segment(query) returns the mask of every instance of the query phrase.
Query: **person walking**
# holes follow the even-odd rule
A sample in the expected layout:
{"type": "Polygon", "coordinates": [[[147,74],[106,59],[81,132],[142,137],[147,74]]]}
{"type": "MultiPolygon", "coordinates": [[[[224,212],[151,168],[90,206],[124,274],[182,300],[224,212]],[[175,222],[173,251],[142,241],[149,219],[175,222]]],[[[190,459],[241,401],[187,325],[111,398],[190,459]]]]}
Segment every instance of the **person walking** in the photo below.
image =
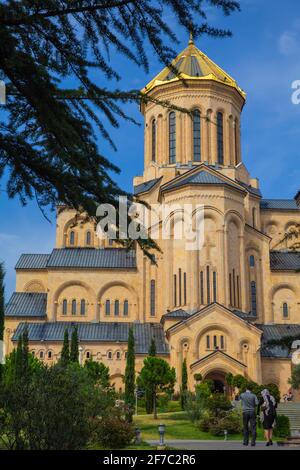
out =
{"type": "Polygon", "coordinates": [[[277,403],[274,397],[270,394],[269,390],[265,389],[261,392],[262,398],[260,402],[261,420],[263,425],[265,437],[267,441],[266,446],[273,446],[272,436],[273,438],[273,429],[275,425],[276,421],[276,413],[277,403]]]}
{"type": "Polygon", "coordinates": [[[239,399],[242,403],[243,419],[243,434],[244,438],[243,445],[248,447],[249,441],[249,427],[250,425],[251,439],[251,445],[253,448],[256,444],[256,409],[259,403],[259,402],[255,394],[251,391],[249,386],[244,393],[240,395],[239,399]]]}

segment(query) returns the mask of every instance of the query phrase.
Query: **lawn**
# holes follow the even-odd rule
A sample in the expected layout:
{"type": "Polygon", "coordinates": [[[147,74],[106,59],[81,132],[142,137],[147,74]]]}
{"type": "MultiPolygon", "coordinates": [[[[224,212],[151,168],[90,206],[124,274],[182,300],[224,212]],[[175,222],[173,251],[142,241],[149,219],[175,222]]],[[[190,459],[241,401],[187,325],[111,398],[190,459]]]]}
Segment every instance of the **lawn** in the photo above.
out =
{"type": "MultiPolygon", "coordinates": [[[[199,430],[198,427],[189,420],[186,413],[181,411],[182,412],[168,413],[162,413],[158,415],[158,420],[154,420],[152,415],[142,415],[134,417],[134,424],[140,428],[143,441],[157,439],[159,438],[158,429],[158,425],[162,423],[166,425],[165,440],[222,440],[225,438],[211,435],[210,433],[206,433],[199,430]]],[[[241,440],[243,436],[239,435],[230,435],[227,440],[241,440]]],[[[258,440],[263,440],[263,431],[258,428],[258,440]]]]}

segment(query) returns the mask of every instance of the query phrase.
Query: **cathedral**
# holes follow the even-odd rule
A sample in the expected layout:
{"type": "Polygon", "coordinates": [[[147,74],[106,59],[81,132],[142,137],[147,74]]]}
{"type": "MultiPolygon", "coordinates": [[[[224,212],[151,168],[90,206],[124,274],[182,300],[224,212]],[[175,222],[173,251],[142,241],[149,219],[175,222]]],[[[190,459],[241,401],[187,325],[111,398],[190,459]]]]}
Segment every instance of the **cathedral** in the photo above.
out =
{"type": "Polygon", "coordinates": [[[237,82],[197,48],[191,37],[187,48],[142,90],[145,97],[141,105],[144,122],[144,174],[133,179],[134,195],[149,204],[188,204],[204,207],[204,239],[202,249],[187,251],[182,241],[174,238],[174,228],[181,216],[179,211],[170,214],[171,237],[157,241],[162,251],[155,251],[155,261],[148,258],[139,247],[127,251],[111,239],[100,239],[92,222],[68,209],[57,208],[56,243],[52,252],[45,254],[22,254],[16,265],[16,289],[5,308],[5,342],[7,354],[11,352],[24,328],[28,329],[30,350],[49,365],[59,358],[65,330],[77,327],[80,341],[80,362],[90,358],[109,366],[111,382],[122,391],[126,360],[128,331],[132,327],[135,335],[136,369],[138,373],[148,352],[150,341],[154,338],[158,355],[176,369],[177,380],[176,389],[180,389],[182,362],[187,359],[189,389],[194,390],[196,373],[214,381],[217,390],[224,388],[226,373],[240,374],[258,383],[276,383],[283,395],[290,389],[288,382],[293,365],[290,351],[269,345],[268,340],[300,334],[300,252],[295,249],[295,229],[300,225],[300,192],[292,199],[263,199],[257,178],[251,176],[243,162],[241,147],[241,114],[247,97],[237,82]]]}

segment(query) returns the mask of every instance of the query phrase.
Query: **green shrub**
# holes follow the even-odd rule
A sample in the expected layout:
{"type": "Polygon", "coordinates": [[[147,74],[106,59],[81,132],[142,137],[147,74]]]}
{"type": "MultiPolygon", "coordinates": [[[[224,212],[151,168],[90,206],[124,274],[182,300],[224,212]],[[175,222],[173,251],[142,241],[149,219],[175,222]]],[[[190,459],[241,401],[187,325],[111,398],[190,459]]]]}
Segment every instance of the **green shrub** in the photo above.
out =
{"type": "Polygon", "coordinates": [[[210,426],[211,426],[213,422],[218,421],[214,418],[213,418],[209,415],[204,415],[198,422],[198,426],[201,432],[209,432],[210,430],[210,426]]]}
{"type": "Polygon", "coordinates": [[[276,421],[276,425],[274,429],[274,435],[277,437],[286,438],[290,437],[290,422],[288,417],[284,415],[277,415],[276,421]]]}
{"type": "Polygon", "coordinates": [[[123,418],[117,415],[110,415],[103,417],[98,423],[94,435],[94,441],[99,442],[102,446],[106,448],[117,449],[125,447],[129,445],[132,441],[135,435],[133,425],[127,421],[123,418]]]}
{"type": "Polygon", "coordinates": [[[231,412],[226,414],[222,419],[215,418],[211,419],[208,429],[211,434],[215,436],[219,436],[224,435],[225,429],[229,435],[236,434],[240,434],[242,431],[242,422],[240,414],[233,412],[231,412]]]}
{"type": "Polygon", "coordinates": [[[170,396],[167,394],[163,394],[158,397],[158,402],[157,406],[161,413],[162,412],[167,412],[168,410],[168,405],[170,400],[170,396]]]}
{"type": "Polygon", "coordinates": [[[219,393],[215,393],[207,399],[207,409],[211,412],[213,416],[218,417],[223,417],[225,412],[233,408],[231,403],[225,395],[219,393]]]}

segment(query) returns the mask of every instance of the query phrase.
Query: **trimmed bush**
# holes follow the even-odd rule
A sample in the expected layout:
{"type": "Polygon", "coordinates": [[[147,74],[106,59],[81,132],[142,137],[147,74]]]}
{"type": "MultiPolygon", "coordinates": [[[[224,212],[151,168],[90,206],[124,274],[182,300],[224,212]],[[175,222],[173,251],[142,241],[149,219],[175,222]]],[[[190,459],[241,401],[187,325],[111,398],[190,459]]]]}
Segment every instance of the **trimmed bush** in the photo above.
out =
{"type": "Polygon", "coordinates": [[[99,442],[102,446],[106,448],[117,449],[125,447],[129,445],[132,441],[135,435],[133,425],[124,419],[116,415],[111,415],[102,418],[99,422],[96,429],[95,434],[94,440],[99,442]]]}
{"type": "Polygon", "coordinates": [[[274,429],[274,435],[277,437],[286,438],[290,437],[290,422],[288,417],[284,415],[277,415],[276,420],[276,425],[274,429]]]}

